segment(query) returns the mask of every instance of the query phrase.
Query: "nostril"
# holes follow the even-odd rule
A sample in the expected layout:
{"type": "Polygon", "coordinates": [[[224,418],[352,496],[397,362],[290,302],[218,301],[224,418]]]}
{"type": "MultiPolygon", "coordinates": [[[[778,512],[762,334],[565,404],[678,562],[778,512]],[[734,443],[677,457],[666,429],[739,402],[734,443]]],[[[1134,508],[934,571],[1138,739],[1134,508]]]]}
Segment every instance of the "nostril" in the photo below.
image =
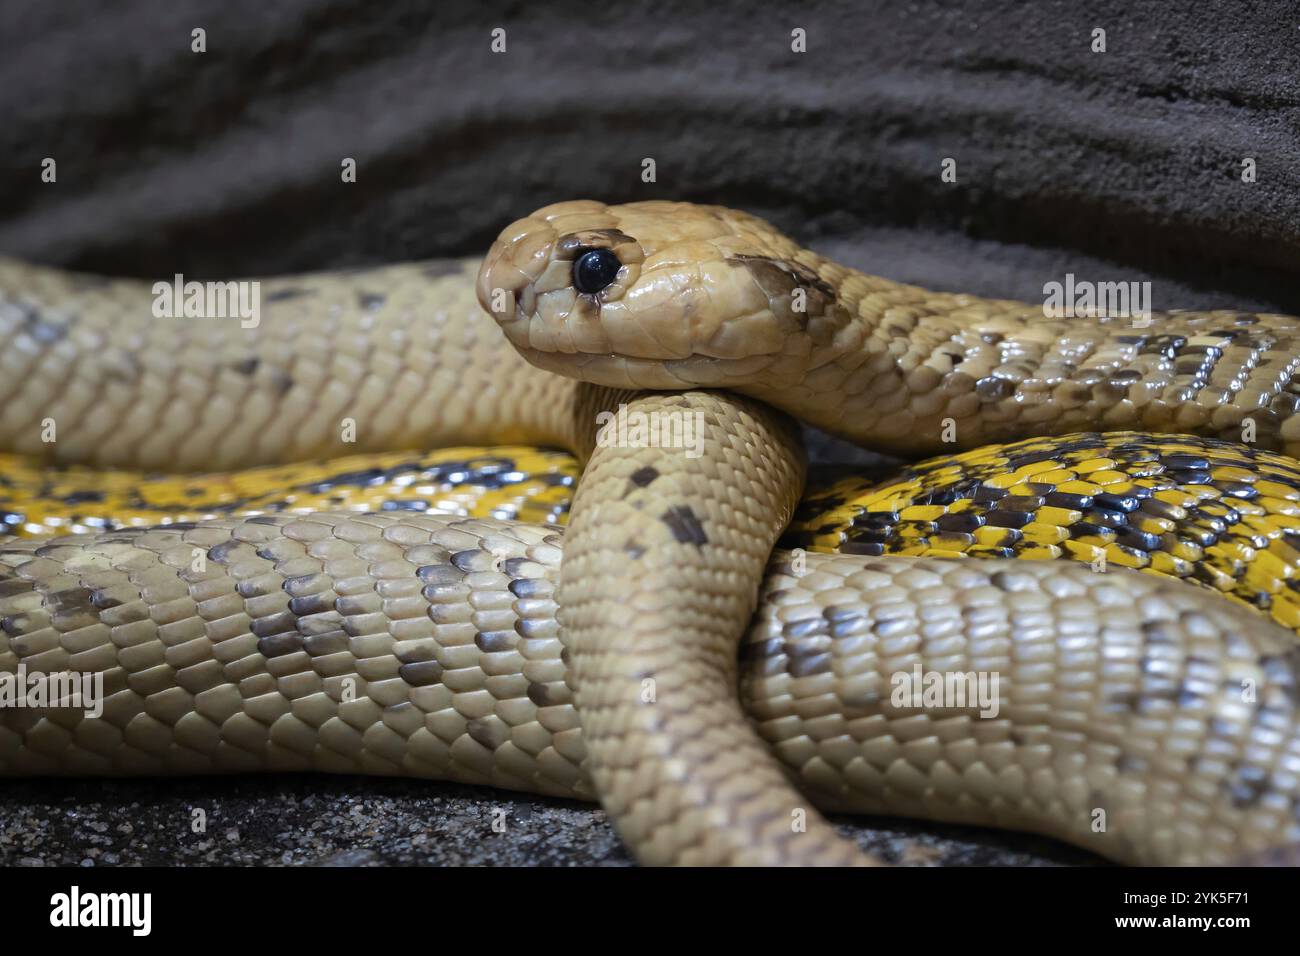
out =
{"type": "Polygon", "coordinates": [[[573,281],[575,289],[581,294],[594,295],[613,283],[622,265],[617,255],[610,248],[590,249],[578,257],[573,266],[573,281]]]}

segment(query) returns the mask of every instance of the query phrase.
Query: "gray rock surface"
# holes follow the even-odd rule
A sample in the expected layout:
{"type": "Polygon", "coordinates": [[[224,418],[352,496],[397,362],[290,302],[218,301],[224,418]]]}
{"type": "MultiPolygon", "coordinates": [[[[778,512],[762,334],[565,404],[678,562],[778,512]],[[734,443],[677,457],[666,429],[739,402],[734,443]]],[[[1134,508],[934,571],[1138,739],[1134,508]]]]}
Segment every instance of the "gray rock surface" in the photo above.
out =
{"type": "MultiPolygon", "coordinates": [[[[129,781],[6,781],[0,797],[0,866],[213,865],[367,865],[628,866],[633,863],[601,810],[591,805],[461,786],[414,781],[317,775],[284,775],[254,778],[157,779],[129,781]],[[194,832],[195,810],[203,811],[204,832],[194,832]]],[[[1096,857],[1048,840],[982,830],[883,820],[842,820],[841,830],[886,860],[905,865],[1053,865],[1097,863],[1096,857]]]]}
{"type": "MultiPolygon", "coordinates": [[[[1043,2],[808,4],[797,12],[733,0],[711,2],[510,4],[503,13],[460,0],[436,5],[335,0],[121,0],[110,7],[0,0],[0,253],[94,271],[132,275],[255,275],[481,251],[504,223],[546,202],[586,195],[614,201],[666,197],[732,204],[760,213],[849,265],[936,288],[1032,299],[1067,272],[1097,280],[1150,279],[1156,308],[1218,306],[1300,310],[1300,27],[1288,2],[1225,7],[1199,3],[1043,2]],[[57,159],[58,183],[40,182],[42,158],[57,159]],[[358,182],[340,182],[342,158],[358,160],[358,182]],[[492,28],[506,28],[507,52],[491,53],[492,28]],[[190,52],[193,28],[207,30],[207,53],[190,52]],[[806,30],[808,53],[791,53],[792,29],[806,30]],[[957,183],[940,181],[941,161],[957,160],[957,183]],[[1258,182],[1241,181],[1242,159],[1256,161],[1258,182]],[[656,160],[657,182],[641,181],[644,158],[656,160]],[[1106,30],[1106,53],[1092,52],[1093,30],[1106,30]]],[[[598,809],[414,781],[282,776],[265,779],[7,782],[0,790],[0,863],[407,863],[624,864],[627,858],[598,809]],[[206,809],[207,834],[189,829],[194,806],[206,809]],[[505,834],[490,831],[495,808],[509,810],[505,834]]],[[[914,863],[1078,863],[1093,859],[1049,842],[969,830],[870,820],[851,832],[892,860],[914,863]]]]}

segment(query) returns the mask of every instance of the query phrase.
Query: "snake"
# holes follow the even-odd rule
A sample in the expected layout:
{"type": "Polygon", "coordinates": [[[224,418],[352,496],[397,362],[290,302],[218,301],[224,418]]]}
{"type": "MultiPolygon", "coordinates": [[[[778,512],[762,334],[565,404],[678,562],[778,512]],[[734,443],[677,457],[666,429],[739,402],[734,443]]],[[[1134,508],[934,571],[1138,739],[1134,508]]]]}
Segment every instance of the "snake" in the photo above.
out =
{"type": "MultiPolygon", "coordinates": [[[[1136,862],[1218,862],[1296,842],[1293,580],[1296,318],[1236,311],[1053,318],[1042,307],[933,292],[873,277],[822,259],[757,218],[720,207],[585,201],[547,207],[505,228],[483,262],[447,262],[262,281],[268,316],[253,330],[220,319],[160,321],[149,312],[149,286],[0,262],[0,324],[10,345],[0,447],[89,481],[76,469],[255,469],[252,487],[291,461],[462,444],[546,444],[572,451],[584,468],[561,532],[520,524],[395,513],[280,510],[228,476],[222,516],[158,523],[159,510],[137,491],[153,479],[121,477],[112,494],[126,494],[132,511],[122,522],[89,497],[65,494],[72,529],[90,532],[0,547],[0,669],[92,670],[115,682],[106,721],[63,710],[1,712],[0,769],[7,773],[148,773],[295,768],[425,774],[598,799],[644,863],[868,863],[807,805],[1030,828],[1136,862]],[[902,457],[946,453],[857,499],[832,483],[818,515],[798,518],[805,469],[795,419],[902,457]],[[895,708],[888,682],[914,662],[921,670],[1003,676],[1002,718],[968,708],[895,708]],[[698,453],[600,441],[595,416],[626,413],[695,424],[698,453]],[[1110,559],[1114,566],[946,561],[953,554],[1110,559]],[[838,556],[784,551],[772,557],[787,524],[812,542],[838,536],[838,556]]],[[[211,476],[157,480],[201,500],[211,476]]]]}

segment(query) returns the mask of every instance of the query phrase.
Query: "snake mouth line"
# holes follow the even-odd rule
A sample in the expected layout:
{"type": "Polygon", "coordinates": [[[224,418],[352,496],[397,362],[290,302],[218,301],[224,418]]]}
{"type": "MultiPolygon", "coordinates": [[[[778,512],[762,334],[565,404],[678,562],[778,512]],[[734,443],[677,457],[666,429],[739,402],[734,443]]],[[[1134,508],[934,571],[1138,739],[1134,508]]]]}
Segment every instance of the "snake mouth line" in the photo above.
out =
{"type": "Polygon", "coordinates": [[[670,390],[688,388],[724,388],[761,379],[763,371],[769,367],[777,356],[770,354],[761,354],[743,358],[722,358],[695,353],[681,359],[657,360],[631,357],[613,354],[564,354],[518,346],[519,353],[531,364],[541,369],[595,384],[615,388],[641,388],[653,390],[670,390]]]}

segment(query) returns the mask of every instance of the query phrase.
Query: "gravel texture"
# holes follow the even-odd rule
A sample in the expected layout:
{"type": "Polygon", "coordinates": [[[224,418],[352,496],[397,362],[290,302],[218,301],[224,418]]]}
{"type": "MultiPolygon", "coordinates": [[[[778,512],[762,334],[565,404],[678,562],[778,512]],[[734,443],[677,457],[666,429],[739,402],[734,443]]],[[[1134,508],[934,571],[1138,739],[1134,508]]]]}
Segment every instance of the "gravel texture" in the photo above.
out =
{"type": "MultiPolygon", "coordinates": [[[[209,778],[120,781],[7,781],[0,802],[0,866],[213,865],[295,865],[360,866],[380,865],[627,866],[632,862],[600,809],[592,805],[427,782],[351,777],[288,775],[253,778],[209,778]],[[196,833],[196,811],[202,811],[204,827],[196,833]]],[[[844,821],[842,830],[888,861],[909,865],[1050,865],[1098,862],[1096,857],[1051,841],[961,827],[942,827],[891,820],[844,821]]]]}

